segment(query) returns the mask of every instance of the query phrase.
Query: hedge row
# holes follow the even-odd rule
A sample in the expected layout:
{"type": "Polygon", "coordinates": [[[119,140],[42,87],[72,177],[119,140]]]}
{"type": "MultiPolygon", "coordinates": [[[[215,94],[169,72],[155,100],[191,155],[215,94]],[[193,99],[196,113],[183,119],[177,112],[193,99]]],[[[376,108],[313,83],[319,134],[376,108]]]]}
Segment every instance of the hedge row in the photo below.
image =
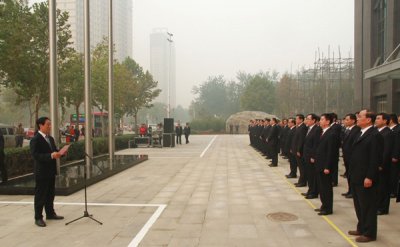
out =
{"type": "MultiPolygon", "coordinates": [[[[25,147],[19,148],[9,148],[5,149],[5,162],[8,172],[8,177],[10,178],[19,176],[34,172],[33,171],[33,160],[30,151],[29,146],[25,147]]],[[[85,155],[85,144],[83,140],[76,142],[72,143],[68,151],[68,157],[62,158],[61,162],[64,163],[72,161],[84,159],[85,155]]],[[[93,139],[93,155],[99,155],[108,153],[108,138],[103,137],[99,137],[93,139]]],[[[129,140],[133,140],[134,135],[125,135],[121,136],[115,136],[115,149],[119,150],[128,148],[128,144],[129,140]]]]}
{"type": "Polygon", "coordinates": [[[211,118],[195,119],[190,123],[193,134],[195,133],[210,132],[210,133],[214,132],[224,132],[225,130],[225,121],[224,119],[209,117],[211,118]]]}

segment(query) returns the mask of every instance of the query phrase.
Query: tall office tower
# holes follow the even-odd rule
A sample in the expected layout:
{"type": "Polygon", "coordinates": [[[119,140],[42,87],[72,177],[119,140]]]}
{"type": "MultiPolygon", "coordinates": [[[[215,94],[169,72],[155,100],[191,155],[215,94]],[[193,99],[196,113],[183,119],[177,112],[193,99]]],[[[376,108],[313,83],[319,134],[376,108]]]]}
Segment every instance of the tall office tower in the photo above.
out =
{"type": "MultiPolygon", "coordinates": [[[[116,53],[114,57],[119,61],[123,61],[127,56],[132,57],[133,34],[132,25],[132,0],[120,0],[116,1],[113,1],[113,30],[116,53]]],[[[69,12],[69,23],[71,27],[73,47],[80,52],[84,52],[84,1],[80,0],[57,0],[57,8],[63,11],[69,12]]],[[[91,47],[94,47],[102,41],[103,37],[108,37],[108,13],[109,9],[108,6],[109,0],[98,0],[94,1],[90,1],[90,37],[91,47]]]]}
{"type": "Polygon", "coordinates": [[[170,113],[172,114],[173,110],[176,106],[176,97],[175,68],[175,46],[171,35],[166,28],[158,28],[153,30],[153,32],[150,36],[150,71],[153,76],[154,80],[158,81],[158,86],[162,91],[156,101],[163,103],[168,106],[168,102],[170,105],[170,113]]]}

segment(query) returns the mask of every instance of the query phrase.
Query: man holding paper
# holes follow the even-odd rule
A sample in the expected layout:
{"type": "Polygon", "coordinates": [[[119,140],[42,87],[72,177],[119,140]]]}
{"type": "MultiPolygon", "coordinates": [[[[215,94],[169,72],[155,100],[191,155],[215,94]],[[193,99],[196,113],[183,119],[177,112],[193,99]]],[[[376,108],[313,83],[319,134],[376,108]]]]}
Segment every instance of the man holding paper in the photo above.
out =
{"type": "Polygon", "coordinates": [[[35,188],[34,207],[35,211],[35,224],[40,227],[44,227],[47,225],[43,220],[42,210],[44,206],[46,214],[46,219],[51,220],[60,220],[65,218],[63,216],[59,216],[55,213],[54,208],[55,187],[56,165],[56,159],[59,159],[62,155],[58,150],[55,144],[54,138],[50,136],[51,128],[51,122],[49,118],[45,117],[42,117],[36,120],[38,131],[32,139],[30,143],[30,148],[34,161],[34,172],[36,185],[35,188]]]}

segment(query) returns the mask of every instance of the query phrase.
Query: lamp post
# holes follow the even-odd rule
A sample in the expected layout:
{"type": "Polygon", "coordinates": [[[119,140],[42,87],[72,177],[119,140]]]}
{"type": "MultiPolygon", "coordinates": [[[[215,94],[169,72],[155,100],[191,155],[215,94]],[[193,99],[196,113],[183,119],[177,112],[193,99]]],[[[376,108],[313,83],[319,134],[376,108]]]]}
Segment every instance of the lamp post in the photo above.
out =
{"type": "Polygon", "coordinates": [[[170,97],[171,91],[170,93],[171,75],[171,67],[172,55],[171,57],[172,51],[172,42],[173,42],[172,38],[173,34],[168,32],[167,33],[168,36],[167,40],[169,43],[169,60],[168,73],[168,77],[167,94],[167,117],[170,118],[170,110],[171,112],[170,103],[170,97]]]}
{"type": "Polygon", "coordinates": [[[109,130],[108,128],[109,136],[109,166],[111,170],[113,168],[114,156],[115,145],[114,138],[114,99],[113,76],[113,0],[109,0],[109,48],[108,46],[109,52],[109,62],[108,87],[109,91],[108,92],[108,104],[109,130]]]}

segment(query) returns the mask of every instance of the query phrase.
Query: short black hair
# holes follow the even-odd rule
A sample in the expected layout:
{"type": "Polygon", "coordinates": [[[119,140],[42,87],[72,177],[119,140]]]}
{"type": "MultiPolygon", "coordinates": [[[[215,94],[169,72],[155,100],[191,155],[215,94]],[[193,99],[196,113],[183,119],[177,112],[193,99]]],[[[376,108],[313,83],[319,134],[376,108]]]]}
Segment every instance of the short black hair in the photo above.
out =
{"type": "Polygon", "coordinates": [[[332,117],[332,121],[337,120],[338,119],[338,115],[336,113],[332,112],[333,113],[330,113],[332,117]]]}
{"type": "Polygon", "coordinates": [[[375,116],[382,116],[382,117],[386,122],[386,124],[389,124],[391,118],[390,118],[389,114],[382,112],[380,113],[379,113],[375,116]]]}
{"type": "Polygon", "coordinates": [[[396,114],[394,113],[393,113],[389,115],[390,117],[390,119],[393,123],[398,124],[398,119],[396,114]]]}
{"type": "Polygon", "coordinates": [[[356,115],[352,113],[349,113],[345,116],[348,117],[352,120],[357,121],[357,119],[356,115]]]}
{"type": "Polygon", "coordinates": [[[373,125],[376,119],[376,114],[370,110],[368,109],[364,109],[366,112],[366,118],[370,118],[372,123],[373,125]]]}
{"type": "Polygon", "coordinates": [[[311,116],[311,119],[317,121],[319,120],[317,115],[313,113],[311,113],[306,116],[311,116]]]}
{"type": "Polygon", "coordinates": [[[293,118],[289,118],[288,121],[289,122],[293,124],[295,124],[295,119],[293,118]]]}
{"type": "Polygon", "coordinates": [[[39,125],[44,125],[47,120],[51,120],[47,117],[42,117],[38,118],[36,122],[36,126],[39,131],[39,128],[40,130],[39,125]]]}
{"type": "Polygon", "coordinates": [[[324,113],[321,115],[321,119],[323,116],[327,121],[328,119],[331,125],[333,122],[333,117],[331,113],[324,113]]]}
{"type": "Polygon", "coordinates": [[[297,114],[296,117],[297,117],[304,121],[304,115],[302,114],[297,114]]]}

